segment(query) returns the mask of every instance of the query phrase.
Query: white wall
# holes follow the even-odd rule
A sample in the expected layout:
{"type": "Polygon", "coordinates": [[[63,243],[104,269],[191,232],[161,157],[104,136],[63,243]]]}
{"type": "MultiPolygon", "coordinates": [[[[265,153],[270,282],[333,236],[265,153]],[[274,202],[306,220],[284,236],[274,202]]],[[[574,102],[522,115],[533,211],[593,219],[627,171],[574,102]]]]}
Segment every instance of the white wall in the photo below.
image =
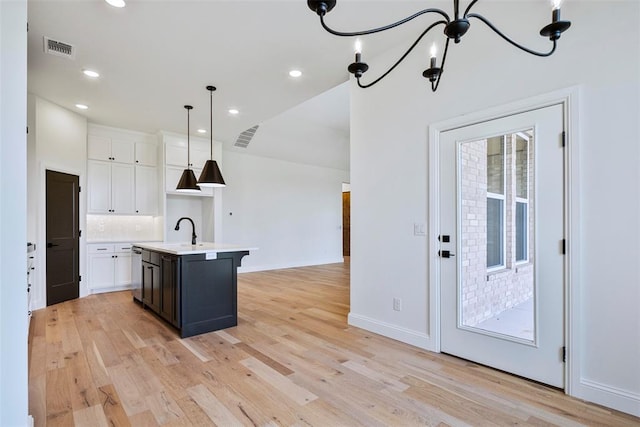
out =
{"type": "Polygon", "coordinates": [[[223,215],[224,243],[244,244],[260,248],[243,259],[243,265],[239,271],[252,271],[320,264],[342,262],[342,183],[348,180],[348,172],[339,170],[301,164],[233,152],[225,151],[223,172],[227,186],[224,188],[223,215]]]}
{"type": "MultiPolygon", "coordinates": [[[[28,184],[29,202],[30,210],[35,211],[35,215],[29,215],[28,236],[35,236],[36,250],[36,274],[32,298],[34,310],[46,306],[46,226],[45,193],[46,188],[45,171],[48,169],[79,176],[81,189],[79,210],[80,220],[80,228],[83,232],[80,242],[80,275],[86,278],[85,269],[86,210],[86,174],[87,154],[86,150],[87,120],[82,116],[36,96],[29,95],[29,114],[34,114],[29,118],[30,126],[28,184]]],[[[86,280],[80,282],[80,297],[88,294],[86,280]]]]}
{"type": "MultiPolygon", "coordinates": [[[[460,44],[451,46],[439,91],[433,94],[421,74],[427,65],[426,54],[414,53],[388,79],[365,91],[353,85],[351,118],[352,258],[350,323],[426,348],[434,326],[429,324],[428,280],[428,240],[413,236],[413,222],[428,223],[427,145],[429,124],[579,84],[581,86],[580,135],[574,135],[579,146],[581,178],[576,187],[580,189],[581,242],[579,275],[574,279],[582,298],[574,302],[580,320],[575,326],[579,348],[575,348],[577,372],[572,394],[640,416],[640,312],[637,305],[640,300],[640,215],[639,132],[640,102],[640,35],[637,24],[640,8],[637,1],[594,2],[565,2],[562,16],[573,21],[571,29],[561,37],[555,56],[539,59],[516,50],[475,20],[460,44]],[[392,297],[403,298],[403,311],[393,312],[392,297]]],[[[488,17],[516,39],[544,51],[549,43],[538,36],[538,31],[549,19],[550,12],[539,2],[487,2],[476,6],[475,11],[488,17]]],[[[376,76],[402,52],[391,52],[381,58],[369,58],[370,71],[363,79],[364,84],[376,76]]],[[[435,239],[438,231],[433,229],[426,239],[435,239]]],[[[433,36],[418,51],[426,52],[433,36]]]]}
{"type": "Polygon", "coordinates": [[[27,53],[27,1],[0,1],[0,114],[0,344],[0,426],[17,426],[26,425],[28,412],[27,349],[28,326],[26,284],[26,196],[26,147],[27,101],[26,97],[27,53]]]}

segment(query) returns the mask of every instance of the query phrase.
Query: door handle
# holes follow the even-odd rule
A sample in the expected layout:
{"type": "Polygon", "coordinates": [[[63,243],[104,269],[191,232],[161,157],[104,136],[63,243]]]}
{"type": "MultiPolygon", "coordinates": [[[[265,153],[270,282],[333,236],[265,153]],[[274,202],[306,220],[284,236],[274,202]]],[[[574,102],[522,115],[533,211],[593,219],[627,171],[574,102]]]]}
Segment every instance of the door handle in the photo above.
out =
{"type": "Polygon", "coordinates": [[[456,256],[448,250],[441,250],[443,251],[438,251],[438,255],[443,258],[448,258],[456,256]]]}
{"type": "Polygon", "coordinates": [[[47,248],[50,248],[55,247],[60,245],[52,243],[51,243],[47,243],[47,248]]]}

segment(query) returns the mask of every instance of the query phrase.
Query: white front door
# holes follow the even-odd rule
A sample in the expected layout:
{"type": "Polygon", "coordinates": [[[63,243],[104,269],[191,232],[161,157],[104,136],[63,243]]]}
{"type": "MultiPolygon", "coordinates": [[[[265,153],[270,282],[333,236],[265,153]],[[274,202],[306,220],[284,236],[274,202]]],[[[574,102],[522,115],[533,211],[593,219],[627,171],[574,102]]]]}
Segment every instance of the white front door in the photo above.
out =
{"type": "Polygon", "coordinates": [[[564,389],[564,191],[563,106],[559,104],[444,132],[440,136],[440,234],[439,239],[441,284],[441,351],[564,389]]]}

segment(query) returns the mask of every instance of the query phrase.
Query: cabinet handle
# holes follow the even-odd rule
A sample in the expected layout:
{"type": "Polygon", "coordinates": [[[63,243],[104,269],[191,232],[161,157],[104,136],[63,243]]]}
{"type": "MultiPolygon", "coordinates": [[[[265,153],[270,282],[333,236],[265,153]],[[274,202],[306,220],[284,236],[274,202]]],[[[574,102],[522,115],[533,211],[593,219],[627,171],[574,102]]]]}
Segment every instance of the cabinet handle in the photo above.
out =
{"type": "Polygon", "coordinates": [[[108,249],[106,248],[99,248],[96,250],[101,251],[105,251],[108,249]]]}

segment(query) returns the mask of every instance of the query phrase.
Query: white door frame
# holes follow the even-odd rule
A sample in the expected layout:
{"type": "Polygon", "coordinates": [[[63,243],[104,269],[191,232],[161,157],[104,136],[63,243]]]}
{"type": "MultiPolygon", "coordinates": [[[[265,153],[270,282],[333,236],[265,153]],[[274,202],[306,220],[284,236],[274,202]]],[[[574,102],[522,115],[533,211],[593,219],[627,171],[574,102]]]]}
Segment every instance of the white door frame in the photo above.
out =
{"type": "Polygon", "coordinates": [[[572,395],[577,391],[580,379],[580,360],[579,353],[581,337],[579,333],[580,293],[579,262],[580,258],[579,179],[579,99],[580,87],[572,87],[561,90],[431,124],[428,128],[428,180],[428,215],[429,233],[428,254],[429,276],[429,321],[428,330],[432,345],[431,351],[441,352],[440,309],[440,267],[437,237],[440,231],[440,210],[439,195],[440,157],[439,148],[440,134],[447,131],[511,115],[559,104],[563,105],[566,134],[565,163],[565,193],[564,198],[566,210],[565,225],[567,245],[565,278],[565,344],[567,349],[565,372],[565,393],[572,395]]]}

